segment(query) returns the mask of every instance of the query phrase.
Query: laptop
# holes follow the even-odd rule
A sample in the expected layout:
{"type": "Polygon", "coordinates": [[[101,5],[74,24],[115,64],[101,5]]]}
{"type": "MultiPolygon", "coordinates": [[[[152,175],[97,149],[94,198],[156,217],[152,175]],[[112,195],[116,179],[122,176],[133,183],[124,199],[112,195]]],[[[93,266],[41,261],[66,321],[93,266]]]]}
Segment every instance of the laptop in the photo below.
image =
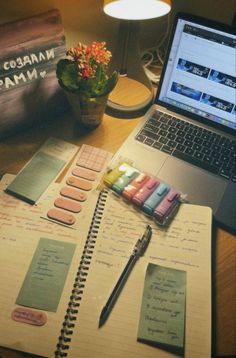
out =
{"type": "Polygon", "coordinates": [[[235,139],[236,123],[236,33],[232,27],[188,14],[180,13],[176,16],[156,97],[154,103],[114,156],[112,162],[120,158],[128,158],[134,163],[136,167],[157,177],[187,195],[187,200],[191,203],[211,207],[217,224],[232,233],[236,233],[236,143],[235,139]]]}

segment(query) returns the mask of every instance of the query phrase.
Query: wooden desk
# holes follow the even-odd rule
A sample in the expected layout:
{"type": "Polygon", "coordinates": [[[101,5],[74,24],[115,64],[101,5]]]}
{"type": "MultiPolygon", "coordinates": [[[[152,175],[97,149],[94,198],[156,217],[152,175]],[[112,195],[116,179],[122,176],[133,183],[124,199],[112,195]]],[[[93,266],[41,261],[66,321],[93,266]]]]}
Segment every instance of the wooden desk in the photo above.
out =
{"type": "MultiPolygon", "coordinates": [[[[140,119],[123,120],[104,115],[103,123],[98,128],[93,131],[86,130],[74,125],[73,114],[68,114],[66,116],[44,122],[33,128],[23,131],[0,142],[0,173],[7,173],[16,174],[48,137],[53,136],[66,140],[78,145],[88,144],[102,148],[110,151],[115,152],[119,147],[138,122],[140,119]]],[[[236,237],[220,229],[216,229],[213,239],[213,272],[213,300],[215,300],[216,307],[213,313],[213,330],[216,330],[216,348],[217,356],[225,356],[236,357],[236,237]]],[[[18,358],[28,356],[9,352],[0,348],[0,357],[5,358],[18,358]]],[[[136,100],[142,93],[142,89],[136,88],[135,90],[129,93],[135,95],[136,100]]]]}

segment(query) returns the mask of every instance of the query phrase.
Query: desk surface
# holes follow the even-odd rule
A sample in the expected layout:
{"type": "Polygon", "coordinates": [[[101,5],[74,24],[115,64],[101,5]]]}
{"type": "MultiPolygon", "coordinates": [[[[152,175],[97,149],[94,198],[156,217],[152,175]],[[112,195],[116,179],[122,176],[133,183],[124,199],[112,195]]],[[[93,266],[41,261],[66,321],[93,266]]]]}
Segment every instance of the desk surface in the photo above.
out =
{"type": "MultiPolygon", "coordinates": [[[[103,122],[99,127],[92,131],[87,130],[76,125],[72,113],[68,115],[42,122],[33,128],[25,130],[0,142],[0,174],[7,173],[16,174],[48,137],[53,136],[68,141],[77,145],[88,144],[108,150],[114,153],[139,121],[139,118],[131,119],[119,119],[104,115],[103,122]]],[[[213,247],[213,281],[214,285],[213,294],[213,298],[216,302],[216,306],[213,312],[213,329],[216,329],[216,348],[217,356],[236,356],[236,237],[220,229],[216,229],[213,239],[214,244],[213,247]]],[[[130,96],[135,96],[135,100],[139,102],[139,97],[142,98],[143,88],[138,86],[134,91],[130,91],[130,96]]],[[[22,357],[22,355],[14,354],[0,348],[0,357],[8,358],[13,357],[22,357]]]]}

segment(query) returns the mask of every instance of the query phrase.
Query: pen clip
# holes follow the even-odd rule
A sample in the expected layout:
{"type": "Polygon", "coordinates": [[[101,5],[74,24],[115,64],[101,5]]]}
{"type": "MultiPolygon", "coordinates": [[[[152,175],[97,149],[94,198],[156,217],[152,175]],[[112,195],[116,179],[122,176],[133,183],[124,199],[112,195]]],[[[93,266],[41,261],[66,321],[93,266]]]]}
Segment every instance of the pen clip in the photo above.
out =
{"type": "Polygon", "coordinates": [[[152,235],[152,229],[150,225],[147,225],[146,229],[142,237],[137,242],[134,249],[133,254],[133,255],[138,257],[143,255],[148,245],[152,235]]]}

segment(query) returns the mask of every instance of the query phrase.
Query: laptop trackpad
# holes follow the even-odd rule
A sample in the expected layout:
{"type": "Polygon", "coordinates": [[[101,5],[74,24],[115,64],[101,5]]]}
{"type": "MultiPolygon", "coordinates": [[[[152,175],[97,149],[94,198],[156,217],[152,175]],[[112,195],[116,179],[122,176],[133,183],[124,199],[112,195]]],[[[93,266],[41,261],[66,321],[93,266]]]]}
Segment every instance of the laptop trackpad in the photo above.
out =
{"type": "Polygon", "coordinates": [[[182,161],[172,157],[168,157],[163,166],[158,173],[158,177],[169,184],[187,194],[187,200],[194,204],[209,206],[213,209],[213,212],[216,212],[221,200],[227,185],[222,179],[195,167],[182,161]]]}

